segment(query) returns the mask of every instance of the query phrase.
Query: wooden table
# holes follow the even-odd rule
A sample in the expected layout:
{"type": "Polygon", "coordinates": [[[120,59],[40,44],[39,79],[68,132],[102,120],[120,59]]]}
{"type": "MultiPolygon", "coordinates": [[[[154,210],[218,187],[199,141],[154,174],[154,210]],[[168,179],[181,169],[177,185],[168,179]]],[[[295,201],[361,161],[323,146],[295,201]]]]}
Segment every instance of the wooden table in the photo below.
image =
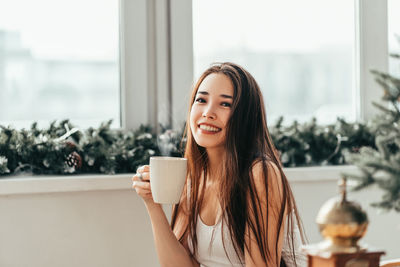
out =
{"type": "Polygon", "coordinates": [[[380,250],[370,249],[363,249],[359,251],[350,253],[348,252],[330,252],[318,251],[318,246],[314,245],[303,246],[303,250],[307,253],[309,267],[379,267],[380,263],[380,257],[386,253],[380,250]]]}

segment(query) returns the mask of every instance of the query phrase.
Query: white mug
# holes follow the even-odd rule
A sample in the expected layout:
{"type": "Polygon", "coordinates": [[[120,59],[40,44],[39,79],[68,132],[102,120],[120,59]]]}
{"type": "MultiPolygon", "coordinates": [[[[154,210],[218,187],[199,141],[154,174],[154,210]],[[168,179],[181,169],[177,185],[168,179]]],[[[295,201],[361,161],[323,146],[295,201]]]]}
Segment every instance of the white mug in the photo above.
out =
{"type": "Polygon", "coordinates": [[[150,157],[150,184],[153,198],[154,202],[164,204],[175,204],[179,203],[179,202],[186,179],[187,165],[187,158],[171,157],[150,157]]]}

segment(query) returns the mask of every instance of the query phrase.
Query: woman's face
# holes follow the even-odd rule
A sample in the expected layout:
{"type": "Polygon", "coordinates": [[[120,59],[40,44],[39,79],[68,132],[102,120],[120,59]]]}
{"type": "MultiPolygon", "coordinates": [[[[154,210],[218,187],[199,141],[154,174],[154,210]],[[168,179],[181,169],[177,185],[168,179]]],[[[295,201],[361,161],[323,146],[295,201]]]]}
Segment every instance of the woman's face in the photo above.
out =
{"type": "Polygon", "coordinates": [[[231,108],[233,101],[234,88],[232,82],[226,75],[222,74],[212,73],[205,78],[200,85],[190,112],[190,125],[192,133],[197,144],[207,149],[221,147],[224,145],[226,136],[226,128],[231,112],[231,108]]]}

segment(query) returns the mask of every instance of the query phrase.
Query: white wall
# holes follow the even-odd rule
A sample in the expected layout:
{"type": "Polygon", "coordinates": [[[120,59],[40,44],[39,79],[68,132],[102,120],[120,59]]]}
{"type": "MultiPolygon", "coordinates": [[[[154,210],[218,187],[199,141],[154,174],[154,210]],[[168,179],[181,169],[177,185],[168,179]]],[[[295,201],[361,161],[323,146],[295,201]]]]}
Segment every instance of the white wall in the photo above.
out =
{"type": "MultiPolygon", "coordinates": [[[[159,266],[154,246],[150,221],[141,199],[130,188],[131,183],[129,175],[118,175],[114,176],[83,176],[72,178],[59,177],[0,179],[0,267],[27,267],[82,266],[86,267],[115,266],[121,267],[130,266],[159,266]]],[[[336,178],[340,170],[346,169],[346,166],[333,168],[298,168],[286,170],[296,197],[304,222],[309,239],[313,243],[321,240],[315,220],[316,214],[323,203],[337,193],[336,178]]],[[[359,200],[367,211],[370,219],[370,227],[363,241],[374,247],[386,249],[387,254],[386,258],[400,257],[400,214],[379,214],[377,210],[369,207],[366,202],[379,198],[380,191],[373,189],[357,193],[350,193],[350,198],[354,197],[359,200]]]]}
{"type": "Polygon", "coordinates": [[[129,190],[107,191],[78,192],[1,196],[0,201],[0,266],[30,267],[79,266],[85,267],[116,266],[158,266],[151,231],[151,225],[141,199],[129,190]]]}

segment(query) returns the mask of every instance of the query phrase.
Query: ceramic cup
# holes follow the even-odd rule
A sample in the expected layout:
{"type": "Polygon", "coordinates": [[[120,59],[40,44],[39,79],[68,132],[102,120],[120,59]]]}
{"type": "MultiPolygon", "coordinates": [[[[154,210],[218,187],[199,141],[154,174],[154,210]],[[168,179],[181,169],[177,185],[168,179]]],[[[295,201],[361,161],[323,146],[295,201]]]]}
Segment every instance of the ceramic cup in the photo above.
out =
{"type": "Polygon", "coordinates": [[[175,204],[179,203],[179,202],[186,179],[187,163],[187,159],[183,158],[175,157],[150,157],[150,184],[153,198],[154,202],[164,204],[175,204]]]}

